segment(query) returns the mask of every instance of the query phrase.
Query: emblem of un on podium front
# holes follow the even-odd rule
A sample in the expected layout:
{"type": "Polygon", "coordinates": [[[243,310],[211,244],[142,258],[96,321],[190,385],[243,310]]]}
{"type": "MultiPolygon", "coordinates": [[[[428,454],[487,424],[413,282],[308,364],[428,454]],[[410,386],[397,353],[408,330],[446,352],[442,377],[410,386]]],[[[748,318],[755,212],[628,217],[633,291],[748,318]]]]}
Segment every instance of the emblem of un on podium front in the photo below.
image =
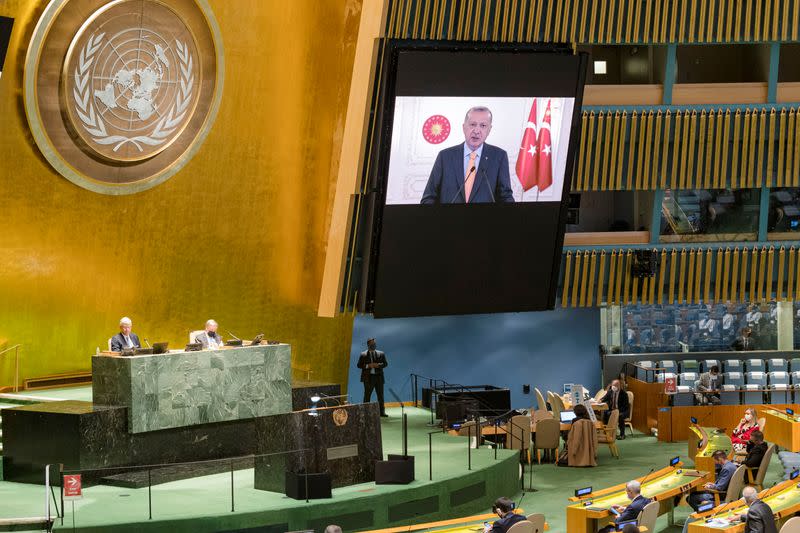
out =
{"type": "Polygon", "coordinates": [[[26,59],[25,76],[25,100],[28,119],[36,143],[51,165],[66,178],[87,189],[106,194],[129,194],[150,188],[166,180],[186,164],[203,142],[216,116],[222,93],[224,65],[221,36],[210,7],[202,0],[51,0],[36,27],[26,59]]]}

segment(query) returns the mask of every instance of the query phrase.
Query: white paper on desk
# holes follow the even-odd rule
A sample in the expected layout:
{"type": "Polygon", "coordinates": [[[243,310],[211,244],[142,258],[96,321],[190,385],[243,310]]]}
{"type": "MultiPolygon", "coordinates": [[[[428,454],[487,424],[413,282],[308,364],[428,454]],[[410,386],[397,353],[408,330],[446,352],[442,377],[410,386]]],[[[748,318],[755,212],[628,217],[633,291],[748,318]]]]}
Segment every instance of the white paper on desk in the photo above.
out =
{"type": "Polygon", "coordinates": [[[731,522],[725,519],[715,518],[717,519],[712,519],[711,521],[706,523],[707,526],[713,527],[717,527],[726,528],[730,526],[731,526],[731,522]]]}

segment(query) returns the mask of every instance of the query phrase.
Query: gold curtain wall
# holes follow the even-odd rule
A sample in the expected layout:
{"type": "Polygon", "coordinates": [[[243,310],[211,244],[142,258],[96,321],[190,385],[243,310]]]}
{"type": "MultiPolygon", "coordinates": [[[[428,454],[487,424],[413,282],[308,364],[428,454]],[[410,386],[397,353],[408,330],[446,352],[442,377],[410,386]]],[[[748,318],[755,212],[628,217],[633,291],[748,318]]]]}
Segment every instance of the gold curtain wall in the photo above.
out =
{"type": "MultiPolygon", "coordinates": [[[[60,176],[46,163],[31,138],[23,109],[22,72],[28,40],[46,0],[3,0],[0,14],[16,19],[0,86],[0,144],[2,213],[0,223],[0,338],[23,344],[21,378],[90,369],[90,355],[118,330],[118,318],[129,315],[139,336],[182,348],[190,330],[201,329],[206,319],[216,318],[226,339],[230,330],[244,338],[259,334],[293,344],[293,366],[313,370],[312,378],[347,384],[352,317],[317,318],[327,233],[361,10],[361,1],[209,0],[221,29],[225,51],[225,85],[220,112],[206,141],[188,165],[161,186],[130,196],[105,196],[79,188],[60,176]]],[[[12,383],[13,360],[0,358],[0,386],[12,383]]]]}
{"type": "Polygon", "coordinates": [[[490,0],[391,0],[386,36],[405,39],[436,39],[508,42],[567,42],[585,44],[652,43],[711,43],[763,41],[798,41],[800,4],[795,0],[490,0]]]}
{"type": "Polygon", "coordinates": [[[616,110],[582,111],[582,127],[576,171],[573,175],[572,190],[576,192],[592,190],[652,190],[658,188],[717,189],[721,188],[796,187],[800,186],[800,108],[793,106],[765,106],[754,108],[729,108],[616,110]]]}
{"type": "Polygon", "coordinates": [[[561,307],[584,307],[596,305],[653,304],[699,304],[704,303],[787,301],[793,300],[800,292],[800,249],[789,247],[732,246],[713,248],[659,248],[652,251],[658,255],[659,265],[654,276],[642,279],[635,278],[631,274],[635,251],[627,248],[597,250],[590,249],[565,250],[562,273],[561,307]]]}

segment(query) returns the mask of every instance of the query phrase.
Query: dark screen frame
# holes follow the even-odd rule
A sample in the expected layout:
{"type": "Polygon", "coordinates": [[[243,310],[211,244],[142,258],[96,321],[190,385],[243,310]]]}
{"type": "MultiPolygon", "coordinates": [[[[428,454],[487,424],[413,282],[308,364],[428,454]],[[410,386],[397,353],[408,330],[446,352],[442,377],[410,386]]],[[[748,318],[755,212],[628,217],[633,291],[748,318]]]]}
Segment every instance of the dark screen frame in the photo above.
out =
{"type": "MultiPolygon", "coordinates": [[[[374,314],[376,318],[395,316],[416,316],[497,312],[514,312],[553,309],[555,304],[565,226],[570,198],[571,179],[581,132],[580,110],[582,103],[588,57],[587,53],[577,53],[567,44],[491,43],[467,41],[463,42],[400,40],[385,40],[382,52],[384,59],[379,75],[382,81],[379,85],[374,108],[376,129],[372,152],[367,168],[366,195],[366,209],[368,225],[365,242],[367,249],[363,251],[362,281],[358,305],[360,311],[374,314]],[[384,218],[385,203],[394,115],[395,98],[409,90],[407,82],[398,82],[398,65],[403,52],[460,52],[484,55],[538,53],[569,55],[577,57],[579,69],[575,88],[568,92],[556,91],[547,95],[574,98],[574,105],[561,202],[558,203],[558,217],[557,229],[552,251],[552,260],[546,306],[533,308],[520,307],[496,309],[486,308],[453,312],[431,312],[424,309],[397,313],[385,312],[375,313],[376,284],[380,261],[380,249],[384,218]]],[[[459,96],[450,92],[438,95],[435,90],[426,90],[424,96],[459,96]]],[[[529,90],[519,92],[518,96],[533,96],[529,90]]]]}

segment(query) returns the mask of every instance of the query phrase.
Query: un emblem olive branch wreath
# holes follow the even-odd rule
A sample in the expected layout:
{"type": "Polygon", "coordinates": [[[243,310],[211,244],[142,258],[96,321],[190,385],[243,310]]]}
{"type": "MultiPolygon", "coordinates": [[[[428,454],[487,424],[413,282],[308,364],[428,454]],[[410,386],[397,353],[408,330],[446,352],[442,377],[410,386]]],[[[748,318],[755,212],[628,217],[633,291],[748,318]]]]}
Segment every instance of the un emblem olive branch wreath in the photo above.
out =
{"type": "Polygon", "coordinates": [[[102,43],[105,33],[98,35],[92,35],[81,50],[74,73],[75,83],[73,94],[77,113],[86,130],[99,145],[114,145],[113,152],[117,151],[127,143],[132,143],[141,153],[143,149],[142,144],[156,146],[165,142],[166,138],[175,131],[186,115],[193,93],[193,59],[186,44],[175,41],[177,54],[180,62],[180,87],[176,92],[175,103],[149,134],[130,137],[119,135],[109,135],[101,115],[94,110],[89,70],[102,43]]]}

